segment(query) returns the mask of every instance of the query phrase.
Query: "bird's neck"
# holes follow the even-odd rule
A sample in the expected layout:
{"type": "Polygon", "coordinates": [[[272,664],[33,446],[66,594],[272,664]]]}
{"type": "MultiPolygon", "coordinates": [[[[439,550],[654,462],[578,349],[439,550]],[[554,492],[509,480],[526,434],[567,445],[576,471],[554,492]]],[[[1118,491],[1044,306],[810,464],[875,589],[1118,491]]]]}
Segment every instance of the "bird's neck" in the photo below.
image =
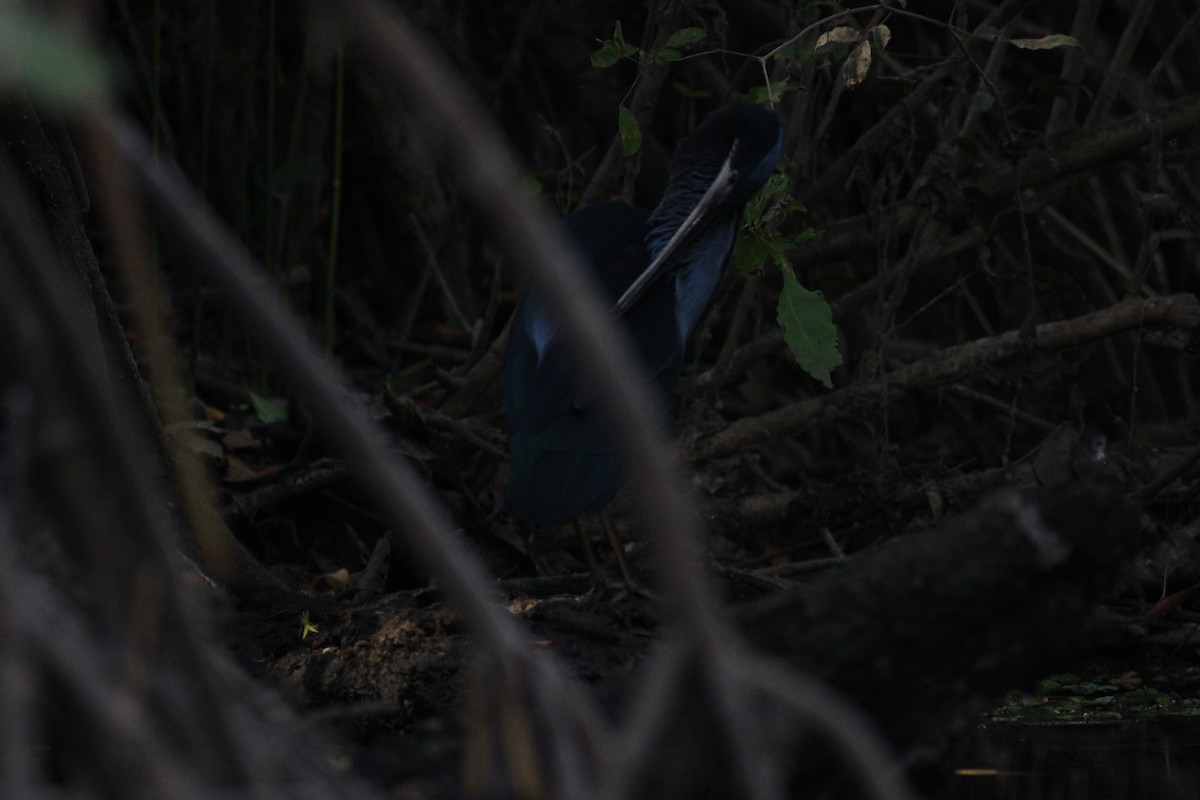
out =
{"type": "Polygon", "coordinates": [[[685,342],[701,321],[711,304],[732,250],[738,222],[738,215],[731,213],[723,215],[719,222],[689,247],[675,271],[676,322],[681,342],[685,342]]]}
{"type": "Polygon", "coordinates": [[[647,223],[648,231],[646,239],[647,248],[651,262],[658,256],[687,217],[701,200],[720,170],[720,163],[690,163],[687,170],[680,170],[678,175],[673,175],[660,202],[650,215],[647,223]]]}

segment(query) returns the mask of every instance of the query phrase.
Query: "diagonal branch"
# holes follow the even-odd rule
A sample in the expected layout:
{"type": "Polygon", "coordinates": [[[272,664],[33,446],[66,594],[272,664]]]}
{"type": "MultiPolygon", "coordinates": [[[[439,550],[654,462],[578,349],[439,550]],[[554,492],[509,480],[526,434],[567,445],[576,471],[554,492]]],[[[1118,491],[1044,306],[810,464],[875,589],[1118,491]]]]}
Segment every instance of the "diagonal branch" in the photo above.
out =
{"type": "MultiPolygon", "coordinates": [[[[843,389],[780,408],[760,416],[740,420],[700,443],[690,455],[692,460],[710,459],[755,446],[774,436],[789,435],[807,427],[830,423],[877,406],[885,396],[894,398],[907,391],[935,386],[959,380],[983,368],[1011,359],[1030,350],[1016,330],[945,349],[928,358],[893,371],[879,380],[849,386],[843,389]]],[[[1190,329],[1200,328],[1200,299],[1190,293],[1147,299],[1129,299],[1108,308],[1072,319],[1038,325],[1032,352],[1048,352],[1082,345],[1094,340],[1149,324],[1159,323],[1190,329]]]]}

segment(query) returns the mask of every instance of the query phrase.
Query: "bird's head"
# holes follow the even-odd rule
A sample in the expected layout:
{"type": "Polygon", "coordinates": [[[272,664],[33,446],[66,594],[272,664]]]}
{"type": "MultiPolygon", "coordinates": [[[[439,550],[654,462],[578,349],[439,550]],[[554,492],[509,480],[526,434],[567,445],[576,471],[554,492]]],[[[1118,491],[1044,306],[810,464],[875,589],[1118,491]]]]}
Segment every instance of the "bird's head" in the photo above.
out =
{"type": "Polygon", "coordinates": [[[778,116],[770,107],[742,100],[734,100],[711,112],[702,123],[679,143],[670,166],[670,181],[685,179],[688,174],[715,174],[728,158],[736,178],[724,203],[741,207],[766,183],[779,159],[783,136],[782,126],[778,116]]]}
{"type": "Polygon", "coordinates": [[[743,207],[766,184],[779,158],[782,144],[782,126],[776,113],[768,107],[736,99],[709,114],[697,128],[681,140],[671,160],[666,191],[648,220],[647,246],[652,259],[650,266],[621,296],[615,307],[620,315],[633,305],[649,285],[686,263],[690,269],[698,264],[687,254],[694,253],[694,245],[717,231],[719,239],[709,243],[716,250],[701,260],[711,273],[705,280],[705,305],[726,261],[743,207]]]}

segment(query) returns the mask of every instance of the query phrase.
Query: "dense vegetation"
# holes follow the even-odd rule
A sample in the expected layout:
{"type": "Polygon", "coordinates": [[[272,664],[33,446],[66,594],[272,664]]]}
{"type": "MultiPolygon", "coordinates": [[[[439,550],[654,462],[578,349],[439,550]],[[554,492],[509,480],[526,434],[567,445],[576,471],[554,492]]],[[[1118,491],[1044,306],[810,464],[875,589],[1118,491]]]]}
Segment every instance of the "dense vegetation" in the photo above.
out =
{"type": "Polygon", "coordinates": [[[1067,660],[1089,643],[1069,637],[1098,595],[1129,620],[1162,596],[1171,612],[1200,580],[1194,549],[1200,189],[1200,13],[1181,0],[868,4],[743,0],[307,3],[128,0],[93,5],[83,21],[0,8],[0,45],[15,66],[3,73],[0,274],[0,482],[1,796],[45,796],[53,787],[89,796],[364,796],[401,786],[414,796],[641,794],[786,796],[798,786],[906,798],[886,755],[942,738],[963,694],[1008,688],[1042,666],[1033,641],[1067,660]],[[687,499],[650,464],[645,492],[620,496],[614,514],[637,565],[663,601],[579,599],[588,586],[571,531],[526,532],[507,518],[500,374],[507,321],[521,286],[545,279],[544,222],[601,199],[656,204],[675,143],[712,109],[735,95],[772,103],[786,126],[781,168],[749,213],[730,273],[691,351],[675,404],[675,449],[690,478],[687,499]],[[895,614],[895,641],[842,636],[862,619],[816,618],[820,596],[971,610],[972,642],[917,669],[850,676],[855,667],[939,644],[905,628],[937,613],[895,614]],[[605,719],[581,676],[637,711],[619,728],[605,719]],[[960,537],[926,537],[890,566],[874,554],[943,522],[960,537]],[[977,662],[1015,646],[1003,636],[1025,638],[1024,669],[1005,662],[983,676],[977,662]],[[805,577],[850,554],[860,585],[805,577]],[[1038,515],[1031,568],[1006,536],[1038,515]],[[786,756],[797,741],[835,753],[848,768],[786,756]],[[725,618],[732,604],[768,603],[740,613],[751,647],[725,618]],[[903,710],[868,686],[914,687],[903,710]],[[990,619],[991,594],[1005,592],[1025,604],[990,619]],[[851,699],[760,654],[776,651],[851,699]],[[646,632],[670,628],[669,644],[648,653],[646,632]],[[283,711],[247,673],[291,699],[283,711]],[[300,729],[297,708],[331,720],[300,729]],[[892,593],[901,580],[942,591],[892,593]],[[1137,570],[1119,567],[1138,546],[1137,570]]]}

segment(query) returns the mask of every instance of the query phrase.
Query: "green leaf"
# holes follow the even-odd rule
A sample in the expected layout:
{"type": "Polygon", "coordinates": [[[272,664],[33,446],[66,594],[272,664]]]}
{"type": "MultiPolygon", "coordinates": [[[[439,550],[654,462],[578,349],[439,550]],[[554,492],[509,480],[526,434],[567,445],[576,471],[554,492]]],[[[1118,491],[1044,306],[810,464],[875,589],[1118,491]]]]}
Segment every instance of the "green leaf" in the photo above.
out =
{"type": "Polygon", "coordinates": [[[767,103],[776,101],[790,88],[787,80],[772,82],[769,86],[758,86],[751,88],[746,97],[752,102],[761,103],[767,103]]]}
{"type": "Polygon", "coordinates": [[[707,35],[703,29],[696,27],[690,27],[681,29],[672,34],[661,50],[655,56],[656,63],[662,64],[679,60],[683,57],[683,50],[689,45],[704,40],[707,35]]]}
{"type": "Polygon", "coordinates": [[[531,172],[525,174],[522,179],[522,190],[526,198],[533,200],[541,198],[545,196],[545,190],[541,180],[537,174],[531,172]]]}
{"type": "Polygon", "coordinates": [[[703,99],[711,96],[711,91],[704,89],[694,89],[679,81],[672,81],[673,88],[683,97],[691,99],[703,99]]]}
{"type": "Polygon", "coordinates": [[[642,138],[640,125],[635,115],[626,106],[620,106],[619,113],[618,126],[624,154],[630,157],[639,151],[642,138]]]}
{"type": "Polygon", "coordinates": [[[0,5],[0,90],[15,89],[26,92],[34,102],[62,112],[76,111],[103,98],[108,91],[110,80],[108,65],[101,56],[70,35],[62,28],[44,16],[5,3],[0,5]]]}
{"type": "Polygon", "coordinates": [[[735,243],[733,258],[735,266],[744,277],[762,274],[764,261],[772,255],[772,247],[770,242],[758,233],[753,232],[739,237],[735,243]]]}
{"type": "Polygon", "coordinates": [[[779,172],[775,172],[768,179],[765,185],[745,204],[743,214],[747,224],[752,230],[757,230],[764,221],[764,215],[767,208],[782,192],[787,190],[788,177],[779,172]]]}
{"type": "MultiPolygon", "coordinates": [[[[824,229],[820,229],[811,227],[808,227],[793,237],[790,243],[790,249],[793,249],[803,244],[821,237],[825,233],[824,229]]],[[[802,204],[797,202],[788,205],[788,211],[805,211],[808,209],[802,204]]]]}
{"type": "Polygon", "coordinates": [[[796,52],[796,46],[795,42],[791,42],[786,45],[773,52],[772,57],[775,61],[785,60],[794,57],[796,52]]]}
{"type": "Polygon", "coordinates": [[[600,48],[591,54],[591,62],[594,67],[602,69],[612,66],[619,60],[622,54],[620,44],[612,40],[608,40],[603,42],[600,48]]]}
{"type": "Polygon", "coordinates": [[[804,371],[827,387],[832,388],[830,372],[844,361],[839,349],[837,330],[833,323],[831,309],[821,294],[807,289],[799,283],[790,264],[785,262],[782,266],[783,288],[778,305],[777,318],[784,331],[785,340],[799,364],[804,371]]]}
{"type": "Polygon", "coordinates": [[[603,41],[600,48],[591,54],[591,62],[594,67],[603,69],[611,66],[624,57],[631,57],[641,53],[641,49],[625,41],[620,20],[615,23],[612,39],[603,41]]]}
{"type": "Polygon", "coordinates": [[[263,397],[251,391],[251,402],[258,417],[262,422],[269,424],[281,423],[288,419],[288,405],[286,399],[263,397]]]}
{"type": "Polygon", "coordinates": [[[702,41],[706,38],[707,34],[702,28],[694,27],[688,27],[679,30],[672,34],[666,43],[665,47],[680,49],[692,44],[702,41]]]}

